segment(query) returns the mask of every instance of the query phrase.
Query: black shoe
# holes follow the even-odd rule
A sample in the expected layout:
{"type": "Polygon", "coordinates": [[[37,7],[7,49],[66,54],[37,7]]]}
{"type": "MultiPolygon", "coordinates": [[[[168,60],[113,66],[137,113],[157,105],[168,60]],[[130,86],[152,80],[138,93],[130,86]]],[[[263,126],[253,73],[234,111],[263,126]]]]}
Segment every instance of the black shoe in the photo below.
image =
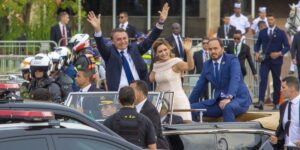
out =
{"type": "Polygon", "coordinates": [[[254,108],[256,108],[260,110],[263,110],[264,108],[263,109],[264,105],[263,107],[263,102],[260,101],[258,104],[254,105],[254,108]]]}
{"type": "Polygon", "coordinates": [[[289,74],[290,75],[294,74],[294,71],[289,71],[288,75],[289,74]]]}

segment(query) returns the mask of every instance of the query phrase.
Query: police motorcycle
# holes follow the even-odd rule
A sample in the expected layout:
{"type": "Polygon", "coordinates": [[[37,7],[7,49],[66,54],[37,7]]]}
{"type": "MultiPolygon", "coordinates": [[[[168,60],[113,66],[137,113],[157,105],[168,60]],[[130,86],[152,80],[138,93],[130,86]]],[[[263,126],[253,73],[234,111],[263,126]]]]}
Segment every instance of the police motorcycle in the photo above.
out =
{"type": "MultiPolygon", "coordinates": [[[[228,123],[222,122],[222,118],[215,119],[202,117],[200,118],[200,122],[193,122],[184,124],[179,121],[176,115],[173,115],[174,112],[183,111],[194,111],[199,112],[201,117],[205,110],[198,109],[190,110],[176,110],[172,108],[173,102],[172,100],[173,92],[149,92],[148,98],[160,113],[163,126],[163,134],[168,140],[170,147],[170,149],[175,150],[213,149],[259,149],[264,150],[272,149],[272,145],[269,141],[269,137],[273,134],[277,126],[275,121],[277,113],[275,112],[249,112],[237,117],[237,122],[228,123]],[[170,103],[165,99],[171,99],[170,103]]],[[[88,115],[92,119],[98,122],[103,123],[106,118],[116,112],[120,109],[120,105],[118,102],[118,92],[91,92],[81,93],[71,92],[64,104],[88,115]]]]}

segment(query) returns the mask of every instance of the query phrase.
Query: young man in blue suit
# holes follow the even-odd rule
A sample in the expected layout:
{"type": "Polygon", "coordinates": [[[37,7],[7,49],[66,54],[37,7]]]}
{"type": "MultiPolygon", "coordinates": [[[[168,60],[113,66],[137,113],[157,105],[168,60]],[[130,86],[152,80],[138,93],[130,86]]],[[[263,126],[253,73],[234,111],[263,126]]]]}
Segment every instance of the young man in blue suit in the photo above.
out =
{"type": "MultiPolygon", "coordinates": [[[[219,38],[209,39],[209,53],[211,59],[207,61],[203,64],[203,68],[202,73],[193,90],[191,94],[189,99],[191,104],[191,109],[208,109],[203,115],[209,117],[218,117],[223,116],[224,122],[234,122],[237,115],[241,114],[246,112],[252,102],[248,89],[244,83],[242,75],[238,58],[233,55],[224,53],[224,47],[222,42],[219,38]],[[204,90],[206,85],[209,81],[214,88],[213,98],[212,99],[199,102],[199,98],[204,90]]],[[[198,121],[199,113],[192,112],[192,116],[194,121],[198,121]]]]}
{"type": "Polygon", "coordinates": [[[281,69],[283,62],[283,56],[290,48],[287,37],[285,32],[277,27],[276,28],[275,20],[274,16],[269,14],[267,17],[267,22],[268,20],[269,27],[264,29],[260,31],[257,42],[256,43],[254,49],[256,53],[256,60],[261,62],[260,73],[259,96],[259,103],[254,106],[260,110],[263,110],[264,99],[267,86],[268,78],[269,71],[271,71],[273,79],[273,84],[274,92],[273,96],[274,110],[278,110],[278,104],[280,96],[280,91],[281,83],[280,79],[281,69]],[[262,53],[259,52],[262,46],[262,53]]]}
{"type": "Polygon", "coordinates": [[[129,43],[128,39],[128,35],[124,29],[120,28],[114,29],[111,34],[112,36],[112,45],[108,45],[106,40],[102,36],[100,22],[101,22],[100,17],[96,17],[94,13],[90,12],[88,16],[88,20],[93,27],[95,31],[95,39],[100,53],[105,62],[106,68],[107,68],[106,75],[107,83],[109,91],[117,91],[124,86],[128,86],[133,80],[142,80],[146,81],[148,72],[146,64],[141,56],[144,54],[151,48],[152,44],[160,35],[163,29],[163,25],[168,15],[169,6],[167,2],[163,7],[162,11],[160,12],[160,16],[159,21],[153,29],[149,37],[142,42],[138,44],[134,43],[129,43]]]}

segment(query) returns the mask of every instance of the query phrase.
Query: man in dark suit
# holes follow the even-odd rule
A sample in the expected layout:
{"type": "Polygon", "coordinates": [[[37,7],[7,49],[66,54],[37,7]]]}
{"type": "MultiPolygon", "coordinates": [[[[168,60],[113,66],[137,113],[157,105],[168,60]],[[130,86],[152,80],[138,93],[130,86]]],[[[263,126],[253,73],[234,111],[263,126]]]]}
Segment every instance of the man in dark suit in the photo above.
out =
{"type": "MultiPolygon", "coordinates": [[[[68,42],[67,42],[69,37],[70,39],[71,35],[71,29],[67,25],[69,21],[69,16],[67,12],[60,12],[58,18],[59,18],[59,22],[58,24],[51,27],[50,38],[50,40],[55,41],[58,45],[59,46],[66,46],[68,42]]],[[[54,46],[55,45],[51,44],[51,49],[54,50],[54,46]]]]}
{"type": "MultiPolygon", "coordinates": [[[[223,116],[224,122],[234,122],[237,115],[244,113],[248,110],[252,102],[248,89],[245,84],[242,78],[242,75],[238,59],[233,55],[224,53],[224,47],[222,42],[219,38],[209,39],[209,47],[210,59],[204,63],[202,73],[193,90],[189,98],[191,105],[191,109],[207,109],[207,111],[203,113],[204,116],[213,117],[218,117],[223,116]],[[214,88],[214,91],[212,99],[199,102],[200,95],[209,81],[214,88]]],[[[199,113],[192,112],[193,121],[198,121],[199,113]]]]}
{"type": "Polygon", "coordinates": [[[297,65],[298,74],[298,78],[300,81],[300,31],[298,31],[294,36],[290,52],[291,52],[292,60],[293,64],[297,65]]]}
{"type": "Polygon", "coordinates": [[[130,88],[131,87],[134,89],[136,98],[135,101],[135,105],[138,113],[142,113],[144,115],[149,118],[154,126],[157,138],[157,148],[160,149],[169,149],[169,146],[167,140],[163,137],[162,132],[161,123],[161,119],[159,113],[152,103],[151,102],[147,100],[148,92],[148,88],[147,83],[141,80],[135,80],[130,84],[130,88]]]}
{"type": "Polygon", "coordinates": [[[223,42],[225,46],[226,47],[230,42],[231,41],[225,39],[232,39],[233,37],[233,35],[236,29],[234,26],[230,25],[230,18],[229,14],[225,14],[223,18],[223,25],[220,26],[217,31],[217,37],[223,39],[224,39],[223,42]]]}
{"type": "Polygon", "coordinates": [[[173,23],[172,26],[172,35],[166,38],[166,40],[170,43],[173,48],[173,53],[176,55],[174,56],[182,59],[186,61],[187,60],[185,52],[183,48],[183,39],[180,34],[181,34],[181,25],[178,23],[173,23]]]}
{"type": "Polygon", "coordinates": [[[299,81],[296,77],[290,76],[288,76],[282,80],[281,89],[283,95],[285,99],[289,99],[282,104],[281,104],[279,109],[280,111],[280,117],[278,126],[274,136],[273,134],[271,137],[271,143],[274,144],[275,149],[279,150],[284,149],[283,145],[284,146],[289,150],[299,150],[300,146],[300,126],[299,122],[300,108],[300,92],[299,94],[300,86],[299,81]]]}
{"type": "Polygon", "coordinates": [[[241,41],[242,35],[241,31],[240,30],[236,30],[234,34],[234,42],[230,43],[226,49],[226,51],[228,54],[232,54],[237,56],[239,60],[241,68],[242,73],[244,77],[245,77],[247,73],[245,65],[245,60],[246,58],[248,62],[255,80],[257,80],[257,72],[254,65],[250,51],[250,47],[241,41]]]}
{"type": "MultiPolygon", "coordinates": [[[[208,43],[209,39],[208,37],[204,37],[203,39],[202,37],[202,45],[203,49],[199,51],[195,52],[194,51],[193,57],[195,65],[194,69],[188,73],[192,74],[201,74],[203,69],[203,65],[205,61],[209,60],[210,58],[208,50],[208,43]]],[[[210,98],[207,96],[209,95],[208,92],[208,85],[207,85],[201,97],[201,99],[206,99],[210,98]]]]}
{"type": "Polygon", "coordinates": [[[136,33],[136,29],[133,25],[129,24],[128,19],[128,13],[124,11],[120,13],[119,16],[119,26],[117,27],[122,28],[127,32],[129,38],[135,38],[136,33]]]}
{"type": "Polygon", "coordinates": [[[80,92],[88,92],[99,91],[103,91],[100,89],[96,88],[95,84],[94,83],[95,78],[94,80],[93,76],[94,74],[92,70],[85,68],[81,69],[78,69],[77,75],[75,81],[76,79],[76,82],[80,89],[80,92]]]}
{"type": "Polygon", "coordinates": [[[281,69],[283,62],[283,56],[290,48],[287,38],[286,33],[275,25],[275,18],[273,15],[269,14],[267,18],[268,23],[269,27],[264,29],[260,31],[257,41],[254,48],[256,53],[255,55],[257,61],[261,60],[260,75],[261,80],[259,86],[259,103],[254,106],[260,110],[263,110],[264,99],[267,86],[268,78],[269,71],[271,71],[273,79],[273,84],[274,92],[273,96],[274,110],[278,110],[278,104],[280,96],[280,87],[281,83],[280,79],[281,69]],[[259,52],[262,44],[262,54],[259,52]]]}
{"type": "Polygon", "coordinates": [[[107,69],[106,74],[107,82],[109,91],[116,91],[122,87],[128,85],[133,80],[142,80],[146,81],[148,72],[147,71],[147,67],[142,57],[150,48],[152,44],[160,35],[162,31],[164,22],[167,19],[169,7],[167,2],[160,13],[159,21],[153,29],[150,35],[143,42],[138,44],[134,43],[129,44],[128,39],[127,33],[123,29],[117,28],[112,31],[112,45],[106,45],[107,41],[102,37],[100,22],[100,16],[96,17],[94,13],[90,12],[88,16],[88,20],[94,28],[95,32],[95,39],[100,53],[105,63],[107,69]]]}

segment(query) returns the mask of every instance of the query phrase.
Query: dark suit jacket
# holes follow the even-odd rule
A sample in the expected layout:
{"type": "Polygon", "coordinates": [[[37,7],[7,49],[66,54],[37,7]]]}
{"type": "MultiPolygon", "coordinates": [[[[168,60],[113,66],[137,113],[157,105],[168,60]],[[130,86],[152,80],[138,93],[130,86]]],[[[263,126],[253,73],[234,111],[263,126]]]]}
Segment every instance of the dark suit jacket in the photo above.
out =
{"type": "Polygon", "coordinates": [[[269,28],[264,29],[259,32],[259,35],[256,43],[254,49],[255,47],[255,52],[259,52],[261,46],[262,44],[262,49],[264,54],[266,54],[266,59],[261,62],[269,61],[273,64],[281,65],[283,62],[283,58],[282,56],[275,59],[271,59],[270,57],[270,53],[274,52],[278,52],[281,51],[283,55],[287,52],[290,48],[286,34],[284,31],[276,27],[273,32],[273,37],[269,45],[270,38],[268,34],[268,32],[269,28]]]}
{"type": "MultiPolygon", "coordinates": [[[[173,48],[173,52],[175,55],[175,57],[181,58],[181,56],[179,54],[179,49],[177,45],[174,37],[173,34],[167,38],[166,39],[170,44],[173,48]]],[[[183,60],[186,61],[187,59],[186,54],[184,49],[182,49],[184,54],[184,56],[183,60]]]]}
{"type": "MultiPolygon", "coordinates": [[[[136,33],[136,29],[133,25],[129,24],[128,24],[126,28],[126,33],[127,33],[129,38],[135,38],[136,33]]],[[[115,28],[120,28],[120,23],[119,25],[115,28]]]]}
{"type": "Polygon", "coordinates": [[[203,66],[203,50],[198,51],[194,52],[193,57],[195,66],[194,69],[189,72],[191,74],[201,74],[203,66]]]}
{"type": "Polygon", "coordinates": [[[294,36],[291,48],[291,51],[292,59],[296,59],[297,61],[297,65],[300,65],[300,32],[297,32],[294,36]]]}
{"type": "Polygon", "coordinates": [[[282,125],[284,115],[286,107],[288,106],[287,103],[288,105],[288,101],[285,101],[284,103],[280,105],[279,109],[280,113],[279,123],[275,133],[275,135],[278,139],[278,142],[275,146],[275,147],[277,150],[281,150],[281,149],[283,150],[283,148],[285,141],[285,131],[282,125]]]}
{"type": "MultiPolygon", "coordinates": [[[[225,36],[224,25],[223,25],[219,27],[217,33],[217,37],[220,38],[225,38],[225,36]]],[[[233,35],[236,29],[234,26],[230,25],[229,26],[228,38],[233,38],[233,35]]]]}
{"type": "MultiPolygon", "coordinates": [[[[119,87],[120,80],[122,67],[122,61],[119,53],[114,45],[108,45],[106,40],[102,37],[95,37],[96,42],[100,53],[105,62],[106,68],[110,68],[106,70],[106,77],[109,91],[117,91],[119,87]]],[[[142,56],[144,54],[149,50],[153,43],[160,35],[162,31],[163,30],[156,28],[158,27],[154,27],[154,28],[149,36],[141,43],[140,44],[132,43],[128,45],[128,52],[130,55],[135,65],[135,67],[139,76],[141,80],[147,81],[147,68],[146,64],[143,59],[142,56]]]]}
{"type": "Polygon", "coordinates": [[[164,137],[163,138],[162,132],[160,116],[157,110],[154,106],[150,101],[146,100],[146,101],[143,106],[140,113],[141,113],[148,117],[151,121],[154,126],[157,137],[157,148],[160,149],[167,149],[169,148],[168,143],[164,137]]]}
{"type": "MultiPolygon", "coordinates": [[[[59,42],[62,37],[62,34],[60,29],[59,24],[57,24],[51,27],[50,37],[50,40],[54,41],[59,45],[60,43],[59,42]]],[[[66,25],[67,32],[66,30],[67,36],[67,38],[70,38],[71,36],[71,28],[67,26],[66,25]]],[[[51,45],[52,51],[54,47],[54,46],[52,43],[51,45]]]]}
{"type": "MultiPolygon", "coordinates": [[[[247,45],[243,43],[242,44],[241,49],[239,54],[238,57],[240,63],[241,69],[243,75],[244,77],[247,73],[245,65],[245,60],[246,58],[252,71],[252,74],[257,74],[257,72],[254,65],[250,51],[250,47],[247,45]]],[[[229,43],[228,47],[226,48],[226,52],[229,54],[234,54],[234,43],[229,43]]]]}
{"type": "Polygon", "coordinates": [[[88,92],[96,92],[105,91],[103,90],[98,88],[94,85],[92,85],[88,90],[88,92]]]}
{"type": "Polygon", "coordinates": [[[209,101],[203,101],[202,103],[206,105],[213,105],[220,100],[221,91],[225,94],[233,96],[233,97],[232,101],[236,101],[240,106],[245,107],[249,107],[252,102],[248,89],[243,80],[239,63],[238,58],[233,55],[224,53],[220,66],[220,83],[217,83],[217,82],[214,76],[214,65],[212,60],[211,59],[207,61],[204,63],[202,73],[193,90],[189,98],[191,104],[193,103],[197,103],[199,100],[200,96],[209,81],[214,88],[214,97],[209,101]]]}

